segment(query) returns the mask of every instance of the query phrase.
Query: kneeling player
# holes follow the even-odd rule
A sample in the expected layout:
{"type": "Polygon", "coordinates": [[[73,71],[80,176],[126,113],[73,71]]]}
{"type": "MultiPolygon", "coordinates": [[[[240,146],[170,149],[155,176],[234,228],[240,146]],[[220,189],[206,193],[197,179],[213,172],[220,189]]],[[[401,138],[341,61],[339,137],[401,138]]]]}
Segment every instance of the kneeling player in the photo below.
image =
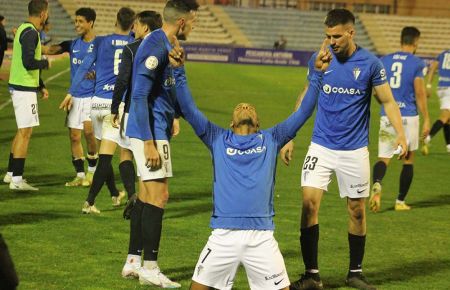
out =
{"type": "MultiPolygon", "coordinates": [[[[183,64],[183,50],[177,46],[170,53],[171,66],[176,67],[174,71],[177,98],[184,116],[211,152],[214,166],[214,208],[210,224],[213,230],[199,258],[193,274],[191,289],[195,290],[212,289],[231,289],[238,266],[242,263],[245,268],[251,289],[288,289],[290,284],[283,258],[273,234],[274,224],[273,192],[275,179],[277,156],[279,151],[296,133],[309,117],[314,109],[320,86],[322,72],[312,71],[312,79],[301,108],[293,114],[285,121],[267,130],[260,130],[258,117],[254,107],[246,103],[238,104],[234,110],[231,123],[231,130],[224,129],[210,122],[198,109],[195,105],[187,85],[183,64]]],[[[324,44],[316,60],[315,67],[322,70],[327,68],[331,55],[324,44]]]]}

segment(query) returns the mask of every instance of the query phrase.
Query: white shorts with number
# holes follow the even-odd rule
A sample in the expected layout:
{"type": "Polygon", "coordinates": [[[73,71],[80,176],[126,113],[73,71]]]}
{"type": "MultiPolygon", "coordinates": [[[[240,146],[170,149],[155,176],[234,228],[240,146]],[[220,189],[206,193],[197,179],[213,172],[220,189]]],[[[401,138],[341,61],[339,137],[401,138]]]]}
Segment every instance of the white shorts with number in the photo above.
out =
{"type": "Polygon", "coordinates": [[[273,236],[273,231],[255,230],[244,230],[214,229],[211,234],[206,245],[200,255],[193,274],[192,280],[203,285],[219,289],[232,289],[233,284],[236,272],[240,264],[244,266],[250,286],[249,288],[253,290],[267,290],[271,289],[276,290],[284,288],[290,285],[289,279],[281,252],[280,251],[277,242],[273,236]]]}
{"type": "MultiPolygon", "coordinates": [[[[383,158],[392,158],[397,147],[395,142],[397,137],[396,131],[395,130],[386,116],[382,116],[380,120],[380,127],[378,143],[378,148],[379,150],[378,157],[383,158]]],[[[402,122],[408,144],[408,151],[414,151],[418,149],[419,145],[419,116],[411,116],[409,117],[402,117],[402,122]]]]}
{"type": "Polygon", "coordinates": [[[103,125],[105,117],[111,114],[111,106],[112,100],[110,99],[106,99],[93,96],[91,104],[91,118],[95,136],[96,139],[100,140],[102,139],[103,125]]]}
{"type": "Polygon", "coordinates": [[[440,108],[441,110],[445,109],[450,110],[450,87],[438,87],[437,90],[437,94],[440,99],[440,108]]]}
{"type": "MultiPolygon", "coordinates": [[[[121,128],[116,128],[112,126],[111,114],[108,115],[103,118],[102,135],[102,140],[104,139],[112,141],[119,145],[122,148],[131,150],[131,145],[129,139],[125,134],[125,132],[121,132],[121,128]]],[[[124,111],[124,105],[123,101],[119,107],[119,112],[118,117],[120,121],[124,111]]],[[[128,119],[128,114],[125,114],[124,119],[124,125],[125,129],[128,119]]]]}
{"type": "Polygon", "coordinates": [[[38,106],[37,99],[37,93],[35,92],[21,91],[10,89],[10,92],[15,113],[16,121],[18,129],[24,128],[28,128],[32,127],[39,126],[38,106]]]}
{"type": "Polygon", "coordinates": [[[341,198],[347,197],[352,198],[361,198],[369,196],[370,163],[369,158],[369,153],[367,147],[363,147],[355,150],[333,150],[314,143],[311,143],[302,167],[301,184],[302,187],[313,187],[327,191],[328,185],[331,181],[332,172],[335,172],[337,179],[341,198]]]}
{"type": "Polygon", "coordinates": [[[90,115],[91,113],[91,106],[92,98],[90,97],[81,98],[77,97],[72,97],[72,106],[67,116],[67,126],[68,128],[84,130],[84,125],[83,123],[87,121],[91,121],[90,115]]]}
{"type": "Polygon", "coordinates": [[[173,176],[172,171],[171,159],[170,146],[169,141],[165,140],[156,140],[157,149],[160,155],[162,164],[161,168],[155,170],[151,168],[146,165],[146,160],[144,152],[144,141],[134,138],[130,138],[131,148],[135,159],[138,172],[142,181],[146,181],[165,178],[171,177],[173,176]]]}

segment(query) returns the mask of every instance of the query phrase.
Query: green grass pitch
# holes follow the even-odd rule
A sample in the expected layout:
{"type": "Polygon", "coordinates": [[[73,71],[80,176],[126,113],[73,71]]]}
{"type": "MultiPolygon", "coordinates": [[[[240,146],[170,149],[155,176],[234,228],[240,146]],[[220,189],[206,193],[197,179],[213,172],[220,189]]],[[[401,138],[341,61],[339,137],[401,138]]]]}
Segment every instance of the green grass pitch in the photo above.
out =
{"type": "MultiPolygon", "coordinates": [[[[39,102],[41,126],[34,131],[25,168],[25,177],[41,190],[35,193],[12,193],[6,185],[0,185],[0,231],[6,239],[20,277],[20,289],[154,289],[150,287],[139,286],[138,281],[123,279],[120,274],[128,249],[129,222],[122,219],[122,208],[113,210],[107,189],[103,188],[97,200],[97,206],[103,213],[99,216],[81,215],[81,206],[89,191],[85,188],[65,188],[64,183],[73,177],[67,130],[64,126],[65,114],[57,108],[64,96],[69,83],[69,72],[64,74],[48,83],[51,99],[39,102]]],[[[401,162],[392,161],[384,181],[381,213],[367,215],[368,231],[364,268],[366,277],[381,289],[450,289],[450,197],[449,166],[450,156],[446,151],[441,132],[433,141],[429,157],[417,156],[413,183],[406,201],[412,206],[411,212],[394,212],[393,207],[397,192],[401,162]]],[[[165,213],[159,259],[160,266],[167,275],[182,284],[182,289],[188,289],[192,273],[199,254],[210,234],[209,221],[212,203],[211,194],[212,172],[210,154],[185,121],[181,121],[181,134],[172,141],[174,177],[170,181],[170,200],[165,213]]],[[[292,111],[296,97],[304,82],[306,69],[298,68],[189,63],[187,67],[188,79],[197,104],[210,119],[224,127],[228,126],[234,106],[243,101],[253,103],[258,110],[262,127],[267,128],[285,119],[292,111]]],[[[296,280],[303,269],[299,247],[299,223],[301,196],[299,187],[300,167],[310,140],[313,123],[311,118],[297,136],[294,161],[288,168],[279,161],[275,188],[276,234],[291,280],[296,280]]],[[[345,200],[339,198],[335,179],[323,199],[320,214],[319,264],[323,281],[327,288],[343,288],[348,265],[347,216],[345,200]]],[[[10,144],[16,129],[12,105],[6,105],[0,112],[0,156],[1,174],[5,173],[10,144]]],[[[373,99],[370,138],[371,165],[376,160],[379,104],[373,99]]],[[[244,271],[240,269],[233,289],[249,289],[244,271]]],[[[57,62],[50,71],[44,73],[44,79],[68,67],[68,59],[57,62]]],[[[429,101],[432,123],[439,114],[438,98],[434,95],[429,101]]],[[[10,99],[4,80],[0,85],[0,105],[10,99]]],[[[118,160],[115,156],[114,165],[118,177],[118,160]]]]}

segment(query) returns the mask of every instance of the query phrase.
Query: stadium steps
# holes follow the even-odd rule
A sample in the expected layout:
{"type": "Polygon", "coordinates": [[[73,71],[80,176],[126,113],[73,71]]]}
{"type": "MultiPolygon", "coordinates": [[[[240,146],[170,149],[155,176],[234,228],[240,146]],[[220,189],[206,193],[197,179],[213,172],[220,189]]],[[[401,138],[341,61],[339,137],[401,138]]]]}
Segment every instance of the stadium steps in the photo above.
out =
{"type": "MultiPolygon", "coordinates": [[[[280,35],[284,35],[288,41],[287,46],[287,50],[302,50],[313,51],[319,49],[324,37],[324,29],[323,20],[325,16],[325,12],[309,11],[301,11],[296,9],[276,8],[247,8],[225,7],[223,9],[247,36],[254,47],[267,48],[272,48],[275,41],[278,40],[280,35]]],[[[356,27],[357,32],[356,39],[357,43],[363,47],[373,52],[375,49],[361,22],[357,18],[356,27]]]]}
{"type": "Polygon", "coordinates": [[[446,49],[450,48],[450,39],[448,36],[448,29],[450,26],[450,19],[446,18],[417,17],[409,16],[383,15],[365,14],[360,14],[359,17],[366,27],[369,34],[377,50],[381,54],[387,54],[399,50],[400,46],[400,37],[401,31],[404,26],[416,26],[421,32],[421,39],[418,47],[417,54],[423,56],[434,56],[446,49]]]}
{"type": "MultiPolygon", "coordinates": [[[[109,34],[113,32],[117,12],[121,7],[126,6],[131,8],[137,12],[145,10],[153,10],[161,13],[166,2],[151,2],[144,0],[117,1],[103,0],[60,0],[67,11],[72,11],[71,16],[80,7],[90,7],[96,10],[97,18],[95,28],[98,35],[109,34]]],[[[190,35],[188,43],[208,43],[215,44],[234,45],[236,41],[228,31],[209,8],[208,6],[200,6],[197,22],[194,29],[190,35]]]]}
{"type": "MultiPolygon", "coordinates": [[[[76,36],[73,26],[73,23],[70,17],[64,8],[55,0],[49,0],[50,14],[49,21],[51,25],[51,29],[48,34],[52,39],[51,43],[57,43],[64,40],[71,39],[76,36]]],[[[13,27],[17,27],[28,18],[28,10],[27,8],[29,0],[16,0],[12,1],[6,0],[0,0],[1,14],[5,16],[7,20],[7,24],[5,28],[7,32],[8,36],[12,37],[12,33],[11,31],[13,27]]]]}
{"type": "Polygon", "coordinates": [[[236,45],[247,47],[252,47],[253,45],[247,37],[236,24],[223,9],[219,6],[218,6],[213,5],[208,7],[211,11],[218,19],[222,24],[224,28],[228,31],[230,35],[232,35],[234,41],[236,45]]]}

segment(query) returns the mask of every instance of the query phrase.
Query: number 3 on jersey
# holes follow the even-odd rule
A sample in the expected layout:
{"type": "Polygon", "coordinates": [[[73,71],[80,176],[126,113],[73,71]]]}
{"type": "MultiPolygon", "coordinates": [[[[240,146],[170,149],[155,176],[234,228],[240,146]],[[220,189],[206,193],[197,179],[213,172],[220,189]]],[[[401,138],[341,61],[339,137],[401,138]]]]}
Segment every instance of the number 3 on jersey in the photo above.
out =
{"type": "Polygon", "coordinates": [[[394,89],[400,88],[401,84],[401,78],[402,68],[403,64],[400,62],[394,62],[391,67],[391,70],[393,74],[389,81],[390,87],[394,89]]]}
{"type": "Polygon", "coordinates": [[[114,56],[114,75],[116,75],[117,76],[119,72],[119,66],[121,62],[121,55],[123,51],[123,49],[116,49],[114,56]]]}

